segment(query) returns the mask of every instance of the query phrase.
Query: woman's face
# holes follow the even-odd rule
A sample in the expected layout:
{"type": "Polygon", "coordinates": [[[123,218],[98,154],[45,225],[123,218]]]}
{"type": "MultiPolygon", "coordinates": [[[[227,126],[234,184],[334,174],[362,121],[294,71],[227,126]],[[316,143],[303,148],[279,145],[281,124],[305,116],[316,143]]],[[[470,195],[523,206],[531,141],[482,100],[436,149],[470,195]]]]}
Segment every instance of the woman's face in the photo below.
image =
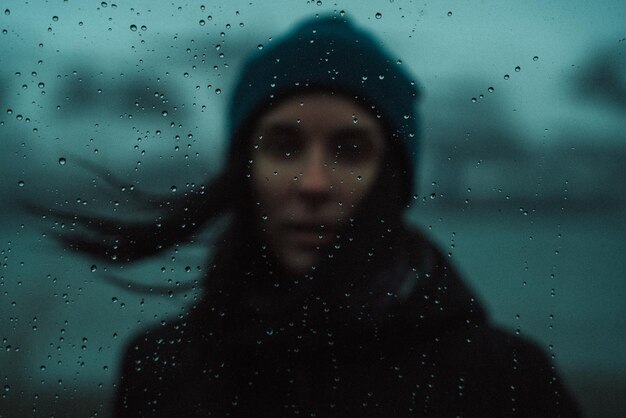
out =
{"type": "Polygon", "coordinates": [[[252,142],[252,188],[259,210],[259,232],[286,269],[295,273],[305,273],[325,254],[320,249],[331,244],[374,183],[380,170],[386,146],[386,138],[382,122],[365,107],[346,97],[320,93],[308,93],[288,98],[261,115],[257,121],[252,142]]]}

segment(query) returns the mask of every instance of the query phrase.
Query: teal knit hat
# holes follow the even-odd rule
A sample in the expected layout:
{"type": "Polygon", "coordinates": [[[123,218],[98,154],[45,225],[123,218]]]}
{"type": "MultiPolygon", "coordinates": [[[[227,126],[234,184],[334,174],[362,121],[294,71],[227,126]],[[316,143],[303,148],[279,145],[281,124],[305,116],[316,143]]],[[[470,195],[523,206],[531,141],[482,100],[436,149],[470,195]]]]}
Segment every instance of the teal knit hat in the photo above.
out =
{"type": "MultiPolygon", "coordinates": [[[[229,110],[229,127],[232,141],[242,140],[241,135],[262,112],[285,97],[305,91],[328,91],[357,98],[381,116],[391,132],[391,140],[401,146],[401,157],[406,165],[404,169],[409,186],[413,187],[413,176],[418,155],[419,129],[415,105],[418,95],[416,84],[404,70],[400,62],[392,58],[379,41],[368,33],[356,27],[344,16],[331,15],[308,19],[283,36],[273,41],[266,47],[251,54],[245,63],[232,95],[229,110]]],[[[235,144],[231,143],[231,151],[235,144]]]]}

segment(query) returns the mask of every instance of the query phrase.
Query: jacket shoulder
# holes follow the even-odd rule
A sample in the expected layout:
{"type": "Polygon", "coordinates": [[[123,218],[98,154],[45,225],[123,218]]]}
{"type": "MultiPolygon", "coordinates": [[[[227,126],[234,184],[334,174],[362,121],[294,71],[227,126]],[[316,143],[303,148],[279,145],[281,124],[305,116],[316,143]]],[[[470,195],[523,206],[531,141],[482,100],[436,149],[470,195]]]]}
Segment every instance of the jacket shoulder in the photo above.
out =
{"type": "Polygon", "coordinates": [[[192,319],[180,319],[166,322],[143,331],[127,344],[124,354],[116,400],[115,417],[138,416],[158,412],[163,413],[163,405],[174,405],[178,402],[165,402],[166,398],[176,397],[183,386],[188,386],[189,382],[203,378],[210,370],[206,362],[207,356],[202,354],[208,348],[204,341],[206,337],[192,319]]]}
{"type": "Polygon", "coordinates": [[[463,358],[457,358],[455,362],[471,362],[470,370],[483,393],[490,393],[489,387],[500,387],[500,392],[491,393],[493,405],[500,404],[500,410],[508,409],[512,415],[522,416],[581,417],[579,407],[561,379],[552,360],[537,342],[494,326],[486,325],[469,334],[464,342],[469,348],[463,358]]]}

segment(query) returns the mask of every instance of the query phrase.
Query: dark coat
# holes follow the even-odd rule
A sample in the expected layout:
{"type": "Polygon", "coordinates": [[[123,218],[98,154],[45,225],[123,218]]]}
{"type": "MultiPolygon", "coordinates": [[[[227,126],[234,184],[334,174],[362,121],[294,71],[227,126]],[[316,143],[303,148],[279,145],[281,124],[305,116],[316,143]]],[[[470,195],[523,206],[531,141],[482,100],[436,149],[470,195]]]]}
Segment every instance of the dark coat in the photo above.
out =
{"type": "Polygon", "coordinates": [[[498,328],[489,323],[481,306],[460,279],[446,257],[418,232],[404,230],[393,246],[392,256],[369,287],[365,298],[359,298],[358,293],[342,295],[342,303],[325,303],[325,298],[315,297],[296,303],[297,311],[284,308],[271,309],[271,303],[241,304],[237,310],[224,310],[218,305],[205,300],[181,319],[170,321],[147,331],[130,343],[124,360],[116,407],[116,417],[158,416],[195,417],[217,416],[418,417],[576,417],[580,415],[575,403],[559,379],[551,362],[536,344],[498,328]]]}

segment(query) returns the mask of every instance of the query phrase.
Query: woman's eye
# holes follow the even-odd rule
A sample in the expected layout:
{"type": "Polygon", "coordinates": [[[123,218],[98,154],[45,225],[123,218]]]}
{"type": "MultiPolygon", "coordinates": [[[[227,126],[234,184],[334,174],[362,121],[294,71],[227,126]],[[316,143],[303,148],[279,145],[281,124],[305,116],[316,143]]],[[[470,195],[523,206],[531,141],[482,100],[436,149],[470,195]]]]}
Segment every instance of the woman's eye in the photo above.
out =
{"type": "Polygon", "coordinates": [[[275,158],[288,159],[296,157],[300,150],[299,141],[291,136],[271,136],[263,139],[262,149],[266,154],[275,158]]]}
{"type": "Polygon", "coordinates": [[[351,140],[349,141],[341,141],[336,144],[335,155],[337,162],[356,163],[367,161],[373,156],[373,146],[370,141],[351,140]]]}

